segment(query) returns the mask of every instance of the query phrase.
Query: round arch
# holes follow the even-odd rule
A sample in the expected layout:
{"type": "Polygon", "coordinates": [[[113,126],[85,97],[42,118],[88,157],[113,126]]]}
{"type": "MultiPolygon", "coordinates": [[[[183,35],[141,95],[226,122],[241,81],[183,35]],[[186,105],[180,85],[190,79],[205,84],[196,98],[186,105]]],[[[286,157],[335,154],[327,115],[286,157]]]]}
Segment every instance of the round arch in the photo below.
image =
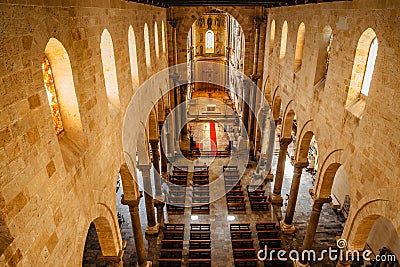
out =
{"type": "Polygon", "coordinates": [[[328,154],[326,158],[322,162],[321,170],[318,175],[315,182],[314,191],[316,195],[320,198],[329,198],[331,194],[332,187],[335,176],[337,171],[342,164],[341,160],[342,154],[343,149],[337,149],[328,154]]]}
{"type": "Polygon", "coordinates": [[[354,203],[351,208],[350,215],[345,226],[342,236],[342,238],[348,241],[349,247],[350,249],[359,250],[363,250],[364,248],[371,230],[377,219],[383,217],[392,222],[393,225],[396,230],[398,236],[400,236],[400,229],[397,211],[397,206],[395,201],[391,201],[383,196],[387,196],[389,194],[393,194],[390,196],[396,196],[395,188],[386,188],[379,191],[371,197],[365,197],[359,203],[354,203]]]}
{"type": "Polygon", "coordinates": [[[281,108],[281,99],[279,89],[279,85],[275,90],[273,97],[272,106],[272,111],[274,120],[277,121],[279,120],[281,108]]]}
{"type": "Polygon", "coordinates": [[[303,163],[307,163],[308,161],[307,156],[308,158],[308,153],[311,140],[314,135],[314,131],[313,122],[312,120],[309,120],[305,122],[300,131],[298,134],[298,141],[296,142],[295,157],[296,161],[299,162],[303,163]]]}
{"type": "Polygon", "coordinates": [[[293,108],[293,100],[290,100],[288,104],[285,108],[284,111],[284,115],[282,123],[282,130],[281,137],[284,138],[291,138],[294,119],[295,117],[295,112],[293,108]]]}

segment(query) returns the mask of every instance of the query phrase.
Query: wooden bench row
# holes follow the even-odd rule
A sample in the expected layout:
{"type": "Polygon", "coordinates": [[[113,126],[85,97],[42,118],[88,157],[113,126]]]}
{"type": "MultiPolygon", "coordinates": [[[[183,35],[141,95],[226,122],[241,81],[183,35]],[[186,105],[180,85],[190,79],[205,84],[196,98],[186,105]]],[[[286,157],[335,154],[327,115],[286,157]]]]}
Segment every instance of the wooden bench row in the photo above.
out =
{"type": "Polygon", "coordinates": [[[210,224],[191,224],[190,227],[189,254],[189,267],[211,267],[211,233],[210,224]]]}
{"type": "Polygon", "coordinates": [[[163,238],[161,242],[161,246],[160,255],[159,260],[158,258],[159,267],[180,267],[182,264],[183,240],[184,238],[184,224],[165,224],[163,228],[163,238]]]}

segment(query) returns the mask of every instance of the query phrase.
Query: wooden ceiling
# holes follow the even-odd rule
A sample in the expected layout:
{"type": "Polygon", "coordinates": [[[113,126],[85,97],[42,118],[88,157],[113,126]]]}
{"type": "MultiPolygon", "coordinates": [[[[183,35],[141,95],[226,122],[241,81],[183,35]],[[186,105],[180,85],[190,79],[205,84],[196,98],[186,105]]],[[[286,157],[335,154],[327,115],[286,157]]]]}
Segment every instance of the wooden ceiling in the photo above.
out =
{"type": "Polygon", "coordinates": [[[127,0],[131,2],[135,2],[152,5],[163,7],[180,6],[254,6],[275,7],[297,5],[313,3],[331,2],[338,1],[352,1],[350,0],[127,0]]]}

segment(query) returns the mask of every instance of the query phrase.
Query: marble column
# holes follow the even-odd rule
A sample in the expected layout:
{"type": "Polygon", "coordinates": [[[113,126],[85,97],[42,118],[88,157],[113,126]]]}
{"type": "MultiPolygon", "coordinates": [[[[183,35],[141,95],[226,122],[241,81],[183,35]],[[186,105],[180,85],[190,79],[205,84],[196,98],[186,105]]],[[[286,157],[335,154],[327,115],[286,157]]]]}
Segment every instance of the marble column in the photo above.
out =
{"type": "Polygon", "coordinates": [[[147,220],[148,222],[146,230],[146,234],[151,235],[153,235],[158,234],[158,230],[159,226],[156,222],[154,205],[151,180],[150,171],[151,165],[143,165],[138,167],[141,170],[142,174],[145,199],[146,212],[147,216],[147,220]]]}
{"type": "Polygon", "coordinates": [[[186,114],[187,110],[186,105],[187,87],[187,84],[184,84],[180,86],[180,98],[179,102],[180,108],[180,124],[182,128],[181,129],[181,140],[185,140],[186,136],[187,138],[187,133],[186,114]]]}
{"type": "Polygon", "coordinates": [[[296,206],[301,177],[303,169],[307,166],[307,163],[295,163],[294,166],[294,172],[292,181],[291,186],[288,204],[286,211],[285,217],[283,221],[281,221],[281,229],[283,233],[288,234],[292,234],[295,232],[295,228],[293,224],[293,219],[296,206]]]}
{"type": "Polygon", "coordinates": [[[140,267],[145,267],[150,266],[149,262],[147,262],[145,246],[144,245],[144,241],[139,214],[139,210],[138,206],[140,201],[140,197],[136,200],[125,200],[123,197],[120,202],[124,205],[128,205],[132,224],[133,234],[136,249],[137,257],[137,266],[140,267]]]}
{"type": "Polygon", "coordinates": [[[282,204],[283,200],[281,196],[281,190],[284,176],[285,164],[287,155],[287,151],[288,145],[292,142],[292,138],[282,138],[280,141],[280,147],[278,160],[276,173],[275,178],[273,193],[271,199],[272,203],[277,204],[282,204]]]}

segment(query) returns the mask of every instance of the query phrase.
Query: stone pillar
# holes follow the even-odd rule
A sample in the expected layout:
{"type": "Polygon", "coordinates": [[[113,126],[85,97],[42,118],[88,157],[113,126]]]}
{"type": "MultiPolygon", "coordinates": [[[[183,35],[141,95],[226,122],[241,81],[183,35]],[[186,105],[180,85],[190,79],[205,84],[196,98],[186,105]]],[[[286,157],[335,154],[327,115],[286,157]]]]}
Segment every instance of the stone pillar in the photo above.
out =
{"type": "Polygon", "coordinates": [[[294,166],[294,172],[292,181],[291,186],[288,204],[286,211],[285,217],[283,221],[281,221],[281,229],[283,233],[288,234],[292,234],[295,232],[295,228],[293,224],[293,219],[297,201],[298,194],[303,168],[307,166],[307,163],[295,163],[294,166]]]}
{"type": "MultiPolygon", "coordinates": [[[[249,82],[250,81],[245,80],[244,82],[243,80],[243,104],[242,121],[246,130],[248,134],[249,132],[249,115],[250,111],[249,107],[250,101],[250,94],[252,86],[251,85],[249,82]]],[[[242,129],[241,134],[241,136],[244,137],[244,132],[242,129]]]]}
{"type": "Polygon", "coordinates": [[[187,88],[187,84],[183,83],[184,84],[180,86],[180,123],[182,128],[181,131],[181,140],[184,140],[187,135],[186,115],[186,102],[187,88]]]}
{"type": "Polygon", "coordinates": [[[288,145],[292,142],[292,138],[282,138],[280,141],[280,147],[278,160],[276,173],[275,178],[273,194],[271,199],[272,203],[277,204],[282,204],[283,200],[281,196],[281,190],[283,181],[285,165],[287,155],[287,151],[288,145]]]}
{"type": "Polygon", "coordinates": [[[159,141],[157,140],[150,140],[150,145],[151,145],[153,161],[154,171],[155,192],[155,196],[158,200],[159,197],[161,197],[161,177],[160,167],[159,152],[158,145],[159,141]]]}
{"type": "Polygon", "coordinates": [[[137,266],[140,267],[144,267],[151,266],[151,262],[147,262],[145,246],[144,245],[144,240],[142,232],[141,223],[140,221],[138,205],[140,201],[140,196],[137,200],[129,201],[128,201],[123,198],[122,197],[121,203],[124,205],[128,205],[129,207],[130,214],[132,225],[133,233],[135,244],[137,256],[137,266]]]}
{"type": "Polygon", "coordinates": [[[311,249],[314,241],[316,231],[319,221],[320,214],[324,203],[328,203],[332,200],[329,198],[317,198],[313,196],[314,202],[311,213],[306,234],[303,243],[302,250],[307,250],[311,249]]]}
{"type": "Polygon", "coordinates": [[[150,173],[150,166],[152,165],[142,165],[138,168],[141,170],[142,174],[145,199],[146,211],[148,224],[146,230],[146,234],[153,235],[158,234],[158,226],[160,226],[156,223],[155,214],[154,203],[152,195],[152,189],[150,173]]]}

